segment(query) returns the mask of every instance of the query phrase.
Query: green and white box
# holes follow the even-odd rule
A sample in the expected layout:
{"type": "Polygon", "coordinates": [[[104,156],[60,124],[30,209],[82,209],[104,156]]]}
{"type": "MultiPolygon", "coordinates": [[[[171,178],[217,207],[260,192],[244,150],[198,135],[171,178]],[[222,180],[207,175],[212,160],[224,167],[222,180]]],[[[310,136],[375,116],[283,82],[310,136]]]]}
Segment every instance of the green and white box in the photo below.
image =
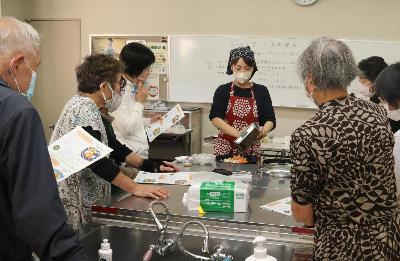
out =
{"type": "Polygon", "coordinates": [[[188,210],[197,210],[199,206],[206,212],[247,212],[249,198],[248,185],[239,181],[203,181],[192,185],[188,190],[187,197],[188,210]]]}

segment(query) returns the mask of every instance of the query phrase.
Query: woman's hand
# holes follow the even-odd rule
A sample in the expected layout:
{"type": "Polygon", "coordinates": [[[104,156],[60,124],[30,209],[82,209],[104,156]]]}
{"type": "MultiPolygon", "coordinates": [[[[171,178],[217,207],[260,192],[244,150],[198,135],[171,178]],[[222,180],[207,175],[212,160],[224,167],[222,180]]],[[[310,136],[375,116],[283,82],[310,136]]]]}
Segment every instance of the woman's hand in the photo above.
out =
{"type": "Polygon", "coordinates": [[[142,81],[139,81],[138,84],[138,88],[137,92],[135,96],[135,100],[140,103],[144,104],[144,102],[146,102],[148,95],[148,91],[146,87],[144,86],[142,81]]]}
{"type": "Polygon", "coordinates": [[[258,136],[257,137],[258,140],[260,140],[267,136],[268,132],[269,134],[269,129],[268,127],[264,125],[259,132],[258,136]]]}
{"type": "Polygon", "coordinates": [[[136,184],[135,189],[132,194],[139,197],[143,197],[157,199],[166,199],[169,195],[168,191],[162,187],[151,185],[136,184]]]}
{"type": "Polygon", "coordinates": [[[267,136],[268,133],[273,129],[274,125],[274,123],[270,121],[267,121],[263,126],[260,131],[258,137],[257,135],[258,140],[260,140],[267,136]]]}
{"type": "Polygon", "coordinates": [[[163,172],[175,172],[180,171],[180,167],[175,164],[171,162],[163,161],[163,163],[164,164],[160,165],[160,171],[163,172]]]}
{"type": "Polygon", "coordinates": [[[160,121],[164,118],[159,114],[152,116],[150,120],[151,123],[153,123],[157,121],[160,121]]]}

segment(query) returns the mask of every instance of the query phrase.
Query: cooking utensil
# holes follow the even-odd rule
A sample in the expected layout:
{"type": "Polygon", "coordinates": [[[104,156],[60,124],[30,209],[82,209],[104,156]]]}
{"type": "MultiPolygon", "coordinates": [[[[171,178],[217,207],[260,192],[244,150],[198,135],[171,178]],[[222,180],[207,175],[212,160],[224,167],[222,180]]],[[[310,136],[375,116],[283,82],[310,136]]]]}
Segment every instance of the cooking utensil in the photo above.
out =
{"type": "Polygon", "coordinates": [[[253,123],[252,123],[244,130],[240,137],[237,138],[234,142],[234,144],[243,150],[245,150],[251,146],[257,139],[257,137],[259,134],[259,129],[257,125],[253,123]]]}

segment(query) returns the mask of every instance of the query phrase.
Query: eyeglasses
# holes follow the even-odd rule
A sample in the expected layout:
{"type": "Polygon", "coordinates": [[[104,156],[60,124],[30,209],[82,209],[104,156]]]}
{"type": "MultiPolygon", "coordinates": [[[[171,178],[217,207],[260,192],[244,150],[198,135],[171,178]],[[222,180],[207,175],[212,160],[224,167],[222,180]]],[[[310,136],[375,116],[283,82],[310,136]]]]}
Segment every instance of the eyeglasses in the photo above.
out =
{"type": "Polygon", "coordinates": [[[127,82],[127,81],[124,76],[121,76],[119,83],[120,87],[121,94],[124,94],[125,93],[125,89],[127,82]]]}

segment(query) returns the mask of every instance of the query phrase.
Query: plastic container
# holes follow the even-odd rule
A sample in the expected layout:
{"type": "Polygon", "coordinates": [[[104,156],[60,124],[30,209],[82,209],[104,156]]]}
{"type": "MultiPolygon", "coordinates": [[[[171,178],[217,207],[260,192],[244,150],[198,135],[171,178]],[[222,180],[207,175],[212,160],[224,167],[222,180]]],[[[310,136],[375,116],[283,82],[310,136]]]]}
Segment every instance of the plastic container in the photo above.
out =
{"type": "MultiPolygon", "coordinates": [[[[226,180],[220,180],[204,179],[201,181],[195,182],[189,188],[186,196],[184,196],[184,204],[187,204],[188,210],[196,210],[200,207],[206,212],[248,212],[249,192],[248,185],[234,178],[230,178],[226,177],[226,180]]],[[[215,173],[214,173],[214,175],[220,175],[215,173]]]]}
{"type": "Polygon", "coordinates": [[[245,259],[245,261],[276,261],[278,260],[274,257],[267,254],[266,242],[266,238],[261,236],[257,236],[253,242],[254,246],[254,251],[253,255],[245,259]]]}
{"type": "Polygon", "coordinates": [[[101,247],[98,252],[99,254],[99,261],[112,261],[112,250],[108,241],[108,239],[103,239],[103,242],[101,243],[101,247]]]}
{"type": "Polygon", "coordinates": [[[210,164],[215,165],[216,156],[212,154],[193,154],[192,157],[193,163],[196,164],[201,165],[205,165],[210,164]]]}

